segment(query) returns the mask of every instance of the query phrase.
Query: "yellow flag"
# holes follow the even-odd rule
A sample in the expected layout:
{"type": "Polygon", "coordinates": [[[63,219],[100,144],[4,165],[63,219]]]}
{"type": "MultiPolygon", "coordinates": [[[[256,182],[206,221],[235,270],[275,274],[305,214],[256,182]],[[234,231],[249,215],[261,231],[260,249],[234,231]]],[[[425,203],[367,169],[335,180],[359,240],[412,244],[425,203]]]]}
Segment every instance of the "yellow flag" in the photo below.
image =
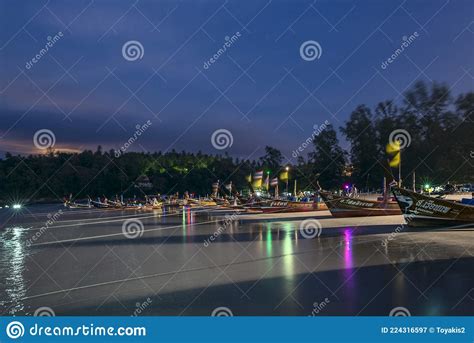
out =
{"type": "Polygon", "coordinates": [[[393,154],[400,151],[400,142],[398,141],[394,141],[396,142],[391,142],[387,144],[386,148],[386,152],[390,154],[393,154]]]}
{"type": "Polygon", "coordinates": [[[390,161],[389,163],[390,167],[395,167],[399,166],[400,162],[400,152],[398,152],[390,161]]]}
{"type": "Polygon", "coordinates": [[[283,171],[285,172],[281,172],[280,175],[280,180],[284,180],[282,181],[288,180],[288,171],[283,171]]]}
{"type": "Polygon", "coordinates": [[[252,176],[250,173],[246,178],[246,180],[250,183],[252,180],[252,176]]]}
{"type": "Polygon", "coordinates": [[[389,162],[390,167],[396,167],[400,165],[400,159],[401,161],[400,153],[401,149],[399,140],[394,142],[389,142],[386,147],[386,151],[388,154],[393,156],[391,160],[389,162]]]}
{"type": "Polygon", "coordinates": [[[261,188],[262,184],[262,179],[257,179],[253,181],[252,186],[254,188],[261,188]]]}

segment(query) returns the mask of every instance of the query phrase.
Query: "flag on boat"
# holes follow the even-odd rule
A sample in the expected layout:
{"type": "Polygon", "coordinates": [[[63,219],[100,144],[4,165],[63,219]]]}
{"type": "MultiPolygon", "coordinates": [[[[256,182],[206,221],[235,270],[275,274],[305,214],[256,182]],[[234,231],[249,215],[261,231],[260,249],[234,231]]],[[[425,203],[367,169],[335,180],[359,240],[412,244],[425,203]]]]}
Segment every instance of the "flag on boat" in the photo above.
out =
{"type": "Polygon", "coordinates": [[[398,141],[394,141],[396,142],[391,142],[387,144],[386,148],[386,152],[390,154],[393,154],[399,152],[401,149],[400,142],[398,141]]]}
{"type": "Polygon", "coordinates": [[[269,186],[269,175],[267,174],[264,185],[265,185],[265,188],[268,192],[269,186]]]}
{"type": "Polygon", "coordinates": [[[219,185],[219,181],[212,184],[212,192],[214,196],[217,196],[218,194],[219,185]]]}
{"type": "Polygon", "coordinates": [[[283,171],[285,172],[281,172],[280,175],[280,180],[281,180],[285,181],[288,180],[289,176],[288,178],[288,171],[283,171]]]}
{"type": "Polygon", "coordinates": [[[251,173],[247,176],[246,177],[247,182],[249,182],[249,184],[252,180],[252,176],[251,173]]]}
{"type": "Polygon", "coordinates": [[[398,186],[398,183],[394,180],[393,180],[388,184],[392,187],[398,186]]]}
{"type": "Polygon", "coordinates": [[[274,178],[270,181],[270,185],[272,186],[274,186],[278,185],[278,178],[274,178]]]}
{"type": "Polygon", "coordinates": [[[264,170],[255,172],[253,179],[256,180],[260,179],[260,181],[263,177],[263,171],[264,170]]]}
{"type": "Polygon", "coordinates": [[[390,167],[396,167],[400,165],[401,157],[400,155],[401,151],[401,146],[399,141],[395,141],[387,144],[386,148],[386,152],[390,155],[392,155],[392,157],[390,161],[389,162],[390,167]]]}
{"type": "Polygon", "coordinates": [[[389,162],[390,167],[396,167],[400,165],[400,152],[398,152],[389,162]]]}
{"type": "Polygon", "coordinates": [[[262,180],[261,178],[259,179],[255,179],[252,184],[252,186],[254,189],[259,188],[263,187],[262,186],[262,180]]]}

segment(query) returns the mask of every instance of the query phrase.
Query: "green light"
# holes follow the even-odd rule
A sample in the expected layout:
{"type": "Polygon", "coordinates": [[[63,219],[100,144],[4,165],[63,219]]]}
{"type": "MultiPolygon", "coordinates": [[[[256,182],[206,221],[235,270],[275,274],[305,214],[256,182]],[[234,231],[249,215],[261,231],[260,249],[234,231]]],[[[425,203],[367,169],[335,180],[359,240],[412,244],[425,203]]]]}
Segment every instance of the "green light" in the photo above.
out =
{"type": "Polygon", "coordinates": [[[429,189],[430,187],[430,185],[429,184],[425,184],[424,187],[425,189],[429,189]]]}
{"type": "Polygon", "coordinates": [[[272,236],[271,227],[271,223],[267,223],[266,228],[267,229],[266,236],[267,234],[266,241],[266,250],[267,256],[271,256],[272,254],[272,236]]]}

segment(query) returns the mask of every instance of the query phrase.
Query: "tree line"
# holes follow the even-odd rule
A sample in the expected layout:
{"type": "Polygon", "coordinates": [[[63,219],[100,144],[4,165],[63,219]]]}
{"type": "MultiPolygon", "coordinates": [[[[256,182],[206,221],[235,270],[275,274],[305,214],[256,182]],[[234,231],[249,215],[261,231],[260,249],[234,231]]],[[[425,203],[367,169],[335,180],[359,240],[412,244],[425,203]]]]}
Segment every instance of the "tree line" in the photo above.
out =
{"type": "Polygon", "coordinates": [[[117,157],[113,150],[103,152],[100,146],[95,152],[88,150],[78,153],[70,153],[50,151],[41,155],[17,156],[7,153],[4,159],[0,159],[0,201],[17,200],[60,199],[72,193],[75,198],[121,195],[129,196],[160,193],[165,194],[188,191],[201,195],[210,194],[212,183],[220,180],[221,186],[231,181],[238,190],[248,188],[247,176],[258,170],[268,171],[270,177],[276,177],[283,168],[290,166],[290,185],[296,178],[299,190],[315,190],[318,182],[324,189],[339,189],[344,182],[355,184],[359,189],[382,189],[383,171],[381,165],[387,158],[385,148],[393,132],[403,130],[408,140],[402,152],[402,178],[405,186],[411,187],[411,175],[416,171],[416,184],[474,183],[474,147],[472,136],[474,129],[474,92],[453,96],[446,84],[418,82],[405,93],[400,101],[386,100],[379,103],[373,108],[363,105],[357,106],[339,131],[350,144],[350,151],[341,148],[336,128],[329,124],[314,137],[311,151],[306,157],[298,156],[296,161],[285,161],[281,152],[270,146],[265,147],[265,155],[256,160],[240,160],[227,155],[216,155],[173,151],[165,153],[147,153],[127,152],[117,157]]]}

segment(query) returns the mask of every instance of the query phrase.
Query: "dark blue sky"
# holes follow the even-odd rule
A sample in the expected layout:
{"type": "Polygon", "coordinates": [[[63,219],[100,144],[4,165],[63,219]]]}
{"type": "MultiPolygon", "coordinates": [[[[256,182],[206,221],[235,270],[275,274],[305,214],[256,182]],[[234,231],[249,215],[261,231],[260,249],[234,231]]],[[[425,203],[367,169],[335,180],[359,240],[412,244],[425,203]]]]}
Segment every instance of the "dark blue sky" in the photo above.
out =
{"type": "Polygon", "coordinates": [[[212,1],[18,1],[0,0],[0,152],[26,153],[34,151],[33,134],[40,129],[50,129],[56,136],[55,148],[72,150],[97,147],[100,143],[105,149],[118,149],[134,134],[136,125],[151,120],[152,126],[132,145],[131,150],[153,151],[170,149],[216,153],[226,151],[235,156],[254,158],[260,156],[265,145],[276,146],[287,156],[311,135],[313,125],[328,121],[339,128],[359,103],[374,107],[377,102],[388,99],[402,100],[400,94],[417,80],[446,82],[455,94],[473,90],[473,34],[474,4],[470,0],[450,1],[443,0],[407,1],[212,1]],[[225,150],[215,150],[211,143],[211,134],[218,129],[228,129],[233,135],[233,145],[225,150]],[[317,41],[322,49],[321,58],[306,62],[300,55],[300,46],[307,40],[317,41]],[[122,55],[122,45],[131,40],[139,41],[144,49],[143,58],[128,62],[122,55]],[[384,70],[380,66],[415,30],[419,36],[384,70]],[[25,65],[60,31],[64,33],[49,51],[28,69],[25,65]],[[207,70],[202,67],[237,31],[241,35],[207,70]]]}

